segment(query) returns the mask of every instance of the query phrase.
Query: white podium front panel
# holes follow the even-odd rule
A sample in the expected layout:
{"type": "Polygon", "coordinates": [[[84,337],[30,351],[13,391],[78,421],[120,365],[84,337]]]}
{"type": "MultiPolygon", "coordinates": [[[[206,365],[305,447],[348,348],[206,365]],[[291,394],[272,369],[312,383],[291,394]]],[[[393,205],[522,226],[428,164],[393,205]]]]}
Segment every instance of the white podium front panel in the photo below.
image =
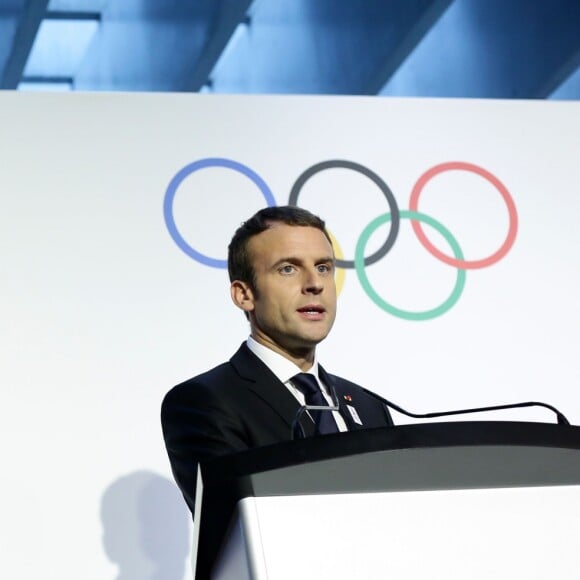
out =
{"type": "Polygon", "coordinates": [[[543,579],[559,577],[570,578],[578,576],[578,546],[580,538],[580,486],[542,487],[398,492],[246,498],[240,501],[225,548],[221,564],[214,577],[219,579],[228,578],[220,570],[238,571],[240,577],[275,580],[293,580],[297,577],[328,579],[372,579],[415,580],[423,577],[453,579],[543,579]]]}

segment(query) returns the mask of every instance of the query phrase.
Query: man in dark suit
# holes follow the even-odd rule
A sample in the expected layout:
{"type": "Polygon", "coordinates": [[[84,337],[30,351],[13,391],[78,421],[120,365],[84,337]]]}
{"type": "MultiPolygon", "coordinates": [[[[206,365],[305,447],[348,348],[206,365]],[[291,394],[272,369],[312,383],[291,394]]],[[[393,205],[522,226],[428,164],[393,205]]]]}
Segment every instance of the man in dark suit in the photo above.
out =
{"type": "Polygon", "coordinates": [[[262,209],[237,230],[229,246],[228,261],[232,301],[244,312],[250,323],[250,336],[229,361],[173,388],[165,397],[162,407],[162,424],[165,441],[175,478],[193,514],[198,463],[204,459],[291,439],[291,427],[302,405],[332,405],[340,407],[336,412],[316,411],[304,413],[300,421],[306,436],[322,435],[334,432],[393,425],[388,410],[371,394],[353,383],[325,372],[316,359],[316,345],[328,335],[336,315],[335,260],[331,242],[322,220],[303,209],[288,206],[262,209]]]}

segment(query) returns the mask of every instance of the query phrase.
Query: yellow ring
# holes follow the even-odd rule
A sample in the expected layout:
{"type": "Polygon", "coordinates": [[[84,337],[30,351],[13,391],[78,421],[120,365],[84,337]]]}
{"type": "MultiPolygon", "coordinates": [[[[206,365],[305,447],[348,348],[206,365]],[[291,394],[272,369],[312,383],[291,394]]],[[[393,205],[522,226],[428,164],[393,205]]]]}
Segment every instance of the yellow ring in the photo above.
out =
{"type": "MultiPolygon", "coordinates": [[[[338,268],[337,266],[336,270],[335,279],[337,296],[339,296],[344,286],[346,274],[346,270],[343,268],[338,268]]],[[[335,255],[335,257],[341,260],[344,259],[344,255],[340,246],[335,236],[331,232],[327,230],[328,233],[331,240],[335,255]]]]}

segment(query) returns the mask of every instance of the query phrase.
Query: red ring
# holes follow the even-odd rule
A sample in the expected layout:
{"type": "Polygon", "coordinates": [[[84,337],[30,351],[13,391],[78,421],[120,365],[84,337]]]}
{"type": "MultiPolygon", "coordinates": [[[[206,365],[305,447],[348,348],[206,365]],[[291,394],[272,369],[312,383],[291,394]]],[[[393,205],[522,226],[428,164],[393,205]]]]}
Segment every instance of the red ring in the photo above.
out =
{"type": "Polygon", "coordinates": [[[518,225],[518,216],[514,202],[507,188],[492,174],[486,170],[476,165],[464,162],[447,162],[435,166],[425,172],[418,180],[412,190],[409,205],[411,211],[418,211],[418,202],[419,196],[426,184],[432,177],[449,170],[462,170],[469,171],[481,176],[488,181],[498,190],[506,204],[509,216],[509,227],[507,236],[500,248],[494,253],[485,258],[477,260],[463,260],[448,256],[435,247],[427,238],[419,221],[411,220],[412,227],[422,245],[433,255],[444,263],[463,269],[475,269],[487,267],[497,262],[507,254],[515,241],[518,225]]]}

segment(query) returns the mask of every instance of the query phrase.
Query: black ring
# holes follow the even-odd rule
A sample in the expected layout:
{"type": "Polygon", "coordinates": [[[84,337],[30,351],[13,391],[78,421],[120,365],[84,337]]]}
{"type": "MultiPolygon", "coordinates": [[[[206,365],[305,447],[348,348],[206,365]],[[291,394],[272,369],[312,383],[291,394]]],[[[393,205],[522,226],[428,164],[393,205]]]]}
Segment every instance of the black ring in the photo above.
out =
{"type": "MultiPolygon", "coordinates": [[[[298,197],[301,190],[307,180],[315,174],[326,169],[333,168],[340,168],[351,169],[365,175],[375,183],[386,197],[389,206],[391,217],[391,225],[388,237],[383,245],[372,255],[364,258],[364,265],[368,266],[375,263],[387,254],[394,244],[398,234],[400,222],[400,215],[398,206],[395,198],[392,192],[386,183],[375,173],[363,165],[347,160],[331,160],[318,163],[305,170],[297,179],[292,187],[289,197],[289,205],[297,206],[298,197]]],[[[336,259],[336,266],[342,268],[346,268],[355,269],[355,264],[354,260],[346,260],[336,259]]]]}

